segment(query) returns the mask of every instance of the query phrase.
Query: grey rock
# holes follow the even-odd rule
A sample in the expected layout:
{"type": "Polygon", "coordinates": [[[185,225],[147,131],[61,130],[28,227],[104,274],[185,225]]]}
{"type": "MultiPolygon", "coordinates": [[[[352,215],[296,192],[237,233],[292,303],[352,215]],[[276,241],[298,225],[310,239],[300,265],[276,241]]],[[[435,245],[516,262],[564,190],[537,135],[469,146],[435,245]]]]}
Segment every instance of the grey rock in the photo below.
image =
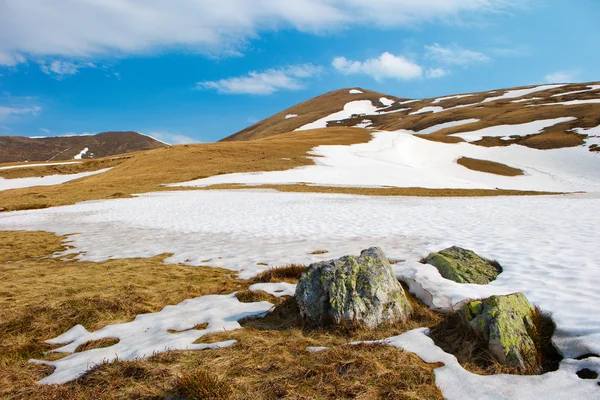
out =
{"type": "Polygon", "coordinates": [[[304,319],[311,324],[321,326],[332,324],[350,327],[361,327],[374,328],[385,322],[406,321],[411,314],[411,306],[403,288],[394,275],[388,260],[380,248],[374,247],[362,251],[359,257],[346,256],[339,259],[311,264],[303,274],[296,288],[295,298],[304,319]]]}
{"type": "Polygon", "coordinates": [[[538,363],[536,355],[537,351],[531,335],[537,331],[532,319],[534,309],[522,293],[515,293],[503,296],[494,296],[481,300],[475,300],[468,303],[458,313],[468,326],[487,340],[489,350],[499,362],[505,365],[517,367],[522,370],[533,371],[538,371],[542,368],[538,363]]]}
{"type": "Polygon", "coordinates": [[[503,271],[498,263],[481,257],[472,251],[454,246],[436,253],[432,253],[425,258],[425,263],[432,265],[437,268],[441,275],[445,278],[460,283],[488,284],[495,279],[503,271]]]}

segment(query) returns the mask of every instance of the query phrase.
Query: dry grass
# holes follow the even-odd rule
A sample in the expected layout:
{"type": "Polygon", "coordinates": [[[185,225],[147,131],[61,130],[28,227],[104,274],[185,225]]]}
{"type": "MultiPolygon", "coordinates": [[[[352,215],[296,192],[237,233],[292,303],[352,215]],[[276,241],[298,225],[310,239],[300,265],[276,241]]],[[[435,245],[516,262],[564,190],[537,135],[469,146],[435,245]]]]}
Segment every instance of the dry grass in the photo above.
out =
{"type": "Polygon", "coordinates": [[[178,395],[187,400],[227,400],[231,398],[232,394],[232,390],[228,383],[217,376],[203,369],[200,369],[184,375],[178,379],[177,384],[176,391],[178,395]]]}
{"type": "Polygon", "coordinates": [[[74,352],[82,352],[94,349],[101,348],[109,347],[116,344],[120,341],[118,338],[105,338],[97,340],[90,341],[78,346],[74,352]]]}
{"type": "Polygon", "coordinates": [[[282,282],[297,283],[299,279],[302,274],[306,269],[306,265],[294,264],[290,264],[288,265],[271,268],[263,272],[256,276],[251,280],[255,283],[282,282]]]}
{"type": "MultiPolygon", "coordinates": [[[[379,188],[360,188],[344,187],[318,186],[299,184],[289,185],[262,185],[252,186],[253,189],[274,189],[283,192],[314,193],[330,193],[375,196],[403,196],[426,197],[476,197],[511,196],[527,196],[550,195],[562,194],[557,192],[521,191],[517,190],[489,189],[441,189],[419,188],[395,188],[391,187],[379,188]]],[[[202,190],[213,190],[217,189],[238,190],[248,189],[249,187],[244,185],[230,184],[218,184],[199,189],[202,190]]]]}
{"type": "MultiPolygon", "coordinates": [[[[237,338],[238,344],[230,348],[191,352],[169,352],[144,360],[108,363],[97,367],[78,380],[62,385],[39,386],[35,382],[51,372],[51,367],[26,362],[31,358],[44,358],[44,352],[52,348],[42,341],[54,337],[78,323],[93,331],[107,324],[131,320],[136,314],[160,310],[165,304],[175,304],[186,298],[212,293],[230,293],[237,290],[239,297],[250,296],[246,289],[249,282],[236,280],[230,271],[210,268],[163,264],[163,256],[146,259],[114,260],[102,263],[70,262],[41,257],[61,249],[60,237],[40,232],[2,232],[0,276],[0,397],[12,399],[158,399],[181,394],[181,377],[194,376],[199,369],[210,370],[213,378],[231,388],[233,398],[271,399],[278,396],[290,398],[442,398],[435,384],[432,371],[435,365],[428,365],[415,356],[387,346],[348,346],[347,341],[378,339],[398,334],[418,326],[430,326],[440,322],[440,317],[412,298],[415,319],[409,323],[391,325],[368,331],[307,330],[302,325],[293,301],[277,299],[263,292],[254,292],[247,301],[267,300],[279,305],[267,318],[243,320],[245,329],[211,335],[201,340],[205,342],[237,338]],[[306,346],[329,346],[330,350],[317,354],[306,352],[306,346]]],[[[109,343],[89,343],[90,348],[109,343]]],[[[55,353],[51,359],[64,355],[55,353]]]]}
{"type": "Polygon", "coordinates": [[[444,350],[455,355],[462,366],[469,371],[482,375],[507,374],[534,375],[557,370],[562,358],[552,343],[551,338],[555,330],[555,326],[551,318],[535,306],[533,316],[534,327],[528,331],[536,347],[536,358],[538,365],[541,365],[541,370],[536,366],[528,366],[523,370],[516,367],[511,367],[500,364],[489,350],[487,341],[468,327],[457,313],[446,316],[442,322],[431,329],[430,337],[444,350]]]}
{"type": "Polygon", "coordinates": [[[79,163],[73,164],[67,164],[43,166],[17,168],[5,170],[0,170],[0,177],[8,179],[46,176],[51,175],[74,174],[98,170],[113,167],[119,164],[129,157],[127,155],[122,157],[112,157],[104,159],[89,160],[85,160],[79,163]]]}
{"type": "Polygon", "coordinates": [[[109,171],[105,173],[54,186],[17,189],[0,191],[0,207],[8,211],[25,208],[34,208],[38,205],[49,206],[72,204],[80,201],[126,197],[138,193],[169,190],[186,190],[181,188],[167,188],[159,185],[188,181],[216,175],[240,172],[275,171],[313,164],[311,159],[306,158],[307,152],[319,145],[346,145],[370,141],[371,133],[367,130],[352,128],[332,128],[334,129],[294,132],[276,137],[250,142],[211,143],[194,145],[182,145],[129,154],[130,158],[126,159],[109,171]]]}
{"type": "Polygon", "coordinates": [[[330,251],[326,250],[316,250],[312,252],[309,254],[316,255],[326,254],[330,251]]]}
{"type": "Polygon", "coordinates": [[[462,157],[457,160],[458,164],[475,171],[483,172],[497,175],[506,176],[517,176],[524,175],[524,172],[520,169],[511,167],[504,164],[487,160],[475,159],[467,157],[462,157]]]}
{"type": "Polygon", "coordinates": [[[44,352],[53,348],[42,341],[61,334],[76,324],[81,324],[90,330],[96,330],[108,324],[130,321],[138,314],[158,311],[168,304],[176,304],[186,299],[209,294],[227,294],[247,287],[248,282],[238,280],[231,271],[214,268],[167,264],[163,262],[165,255],[147,259],[132,259],[112,260],[101,263],[63,261],[46,257],[51,254],[65,249],[60,242],[63,238],[42,232],[0,232],[0,398],[19,388],[36,388],[35,382],[49,373],[48,368],[27,363],[30,358],[44,358],[44,352]]]}

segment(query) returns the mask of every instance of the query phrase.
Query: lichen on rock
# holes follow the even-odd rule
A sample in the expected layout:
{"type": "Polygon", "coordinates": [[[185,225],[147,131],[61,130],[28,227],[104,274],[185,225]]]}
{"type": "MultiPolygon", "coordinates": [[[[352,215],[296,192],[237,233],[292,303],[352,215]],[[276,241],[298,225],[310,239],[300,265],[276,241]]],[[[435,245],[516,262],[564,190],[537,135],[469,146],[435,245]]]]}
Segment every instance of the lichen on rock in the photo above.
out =
{"type": "Polygon", "coordinates": [[[411,310],[409,301],[401,285],[395,277],[387,258],[379,248],[375,247],[362,251],[359,257],[346,256],[339,259],[311,264],[302,276],[296,288],[295,297],[303,318],[311,324],[321,326],[333,324],[349,327],[363,327],[374,328],[385,322],[405,321],[409,318],[411,310]]]}
{"type": "Polygon", "coordinates": [[[495,279],[503,271],[498,263],[481,257],[471,250],[464,249],[456,246],[452,246],[439,252],[429,254],[425,259],[424,262],[437,268],[441,275],[445,278],[460,283],[488,284],[495,279]]]}
{"type": "Polygon", "coordinates": [[[515,293],[503,296],[494,296],[481,300],[475,300],[468,303],[458,312],[462,320],[472,329],[486,339],[490,351],[501,364],[516,367],[524,371],[536,371],[540,369],[535,343],[530,335],[536,332],[532,317],[535,310],[522,293],[515,293]]]}

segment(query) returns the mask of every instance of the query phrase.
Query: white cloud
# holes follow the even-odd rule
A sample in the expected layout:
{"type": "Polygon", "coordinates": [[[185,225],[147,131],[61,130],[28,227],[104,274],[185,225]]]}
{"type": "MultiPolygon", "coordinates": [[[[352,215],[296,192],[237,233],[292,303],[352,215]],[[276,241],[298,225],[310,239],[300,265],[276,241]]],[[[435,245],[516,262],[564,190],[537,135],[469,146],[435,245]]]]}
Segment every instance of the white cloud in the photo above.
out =
{"type": "Polygon", "coordinates": [[[223,94],[243,94],[268,95],[281,90],[297,90],[303,88],[301,80],[321,74],[324,68],[310,64],[300,64],[277,69],[270,69],[262,72],[252,71],[244,76],[227,78],[216,81],[206,81],[197,83],[197,89],[213,89],[223,94]]]}
{"type": "Polygon", "coordinates": [[[165,143],[176,145],[174,144],[186,144],[199,143],[199,141],[193,138],[184,135],[176,134],[172,134],[165,132],[152,132],[147,134],[147,135],[165,143]]]}
{"type": "Polygon", "coordinates": [[[29,114],[32,115],[36,115],[42,108],[38,106],[28,107],[16,107],[0,106],[0,121],[6,120],[12,117],[29,114]]]}
{"type": "Polygon", "coordinates": [[[443,68],[429,68],[426,72],[426,76],[429,78],[441,78],[446,76],[450,74],[450,71],[443,68]]]}
{"type": "Polygon", "coordinates": [[[444,47],[437,43],[432,44],[434,45],[425,46],[426,51],[425,53],[425,57],[445,65],[468,66],[468,65],[486,63],[492,60],[491,58],[480,52],[465,49],[455,44],[445,47],[444,47]]]}
{"type": "Polygon", "coordinates": [[[580,72],[577,70],[571,70],[567,71],[558,71],[551,73],[547,74],[544,78],[547,83],[571,83],[577,81],[580,72]]]}
{"type": "Polygon", "coordinates": [[[387,52],[385,52],[378,57],[369,59],[362,61],[357,61],[349,60],[344,57],[336,57],[332,63],[333,67],[344,74],[363,74],[368,75],[379,81],[385,79],[390,79],[407,80],[421,78],[423,74],[422,67],[400,55],[397,56],[387,52]]]}
{"type": "Polygon", "coordinates": [[[78,73],[80,69],[85,68],[95,68],[95,64],[90,62],[78,63],[69,62],[65,61],[55,60],[48,63],[42,62],[40,63],[40,67],[41,71],[48,75],[52,75],[59,79],[69,75],[73,75],[78,73]]]}
{"type": "Polygon", "coordinates": [[[280,29],[295,29],[306,32],[323,32],[354,26],[400,27],[435,21],[458,21],[479,16],[483,13],[507,9],[519,3],[515,0],[380,0],[376,1],[352,0],[296,0],[292,1],[270,0],[221,0],[217,2],[210,0],[103,0],[21,0],[0,2],[0,65],[12,66],[31,58],[60,57],[77,59],[101,56],[118,56],[167,50],[173,48],[204,52],[220,52],[235,54],[239,44],[264,32],[280,29]]]}

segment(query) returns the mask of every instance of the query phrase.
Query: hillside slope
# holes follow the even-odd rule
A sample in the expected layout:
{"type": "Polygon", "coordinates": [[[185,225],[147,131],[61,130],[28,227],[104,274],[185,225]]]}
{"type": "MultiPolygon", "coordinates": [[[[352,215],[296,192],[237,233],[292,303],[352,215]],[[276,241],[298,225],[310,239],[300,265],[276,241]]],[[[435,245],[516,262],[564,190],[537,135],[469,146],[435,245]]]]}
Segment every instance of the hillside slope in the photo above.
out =
{"type": "Polygon", "coordinates": [[[0,163],[34,161],[44,161],[71,160],[75,158],[98,158],[131,152],[154,149],[167,146],[166,144],[148,136],[134,132],[105,132],[89,136],[76,136],[33,138],[14,136],[0,136],[0,163]]]}
{"type": "Polygon", "coordinates": [[[356,89],[343,89],[329,92],[291,107],[221,140],[222,141],[243,141],[259,139],[293,131],[305,125],[337,112],[343,109],[345,104],[354,101],[369,101],[381,107],[387,106],[380,101],[387,103],[386,99],[396,102],[406,100],[373,91],[358,88],[356,89]]]}
{"type": "MultiPolygon", "coordinates": [[[[280,134],[286,131],[342,126],[391,131],[405,130],[429,140],[448,143],[469,142],[473,144],[489,147],[516,144],[539,149],[570,147],[584,144],[586,138],[598,135],[597,131],[589,130],[600,126],[600,82],[547,85],[514,88],[425,99],[405,100],[392,96],[360,89],[362,93],[350,94],[354,89],[345,89],[328,93],[281,112],[223,140],[252,140],[280,134]],[[297,117],[286,119],[289,114],[296,114],[297,117]]],[[[598,143],[592,142],[589,150],[598,150],[598,143]]]]}

